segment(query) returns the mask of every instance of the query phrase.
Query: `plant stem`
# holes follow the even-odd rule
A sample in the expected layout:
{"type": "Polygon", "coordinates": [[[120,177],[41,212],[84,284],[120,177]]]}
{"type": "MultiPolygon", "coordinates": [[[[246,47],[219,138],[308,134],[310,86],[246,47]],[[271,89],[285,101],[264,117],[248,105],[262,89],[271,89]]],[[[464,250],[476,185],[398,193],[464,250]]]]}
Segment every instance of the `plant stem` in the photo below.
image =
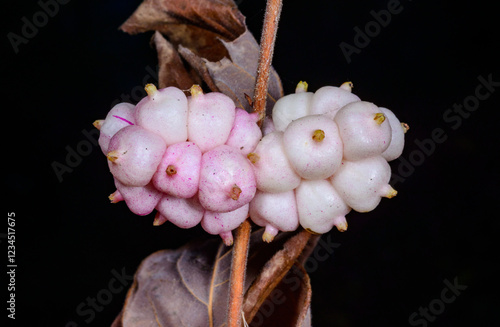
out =
{"type": "Polygon", "coordinates": [[[260,45],[260,53],[253,101],[254,111],[259,113],[259,123],[260,125],[265,117],[267,92],[268,88],[268,83],[270,75],[270,71],[277,31],[282,5],[282,0],[268,0],[267,2],[263,28],[260,45]]]}
{"type": "Polygon", "coordinates": [[[248,253],[251,226],[249,221],[247,218],[237,230],[232,254],[232,258],[230,280],[229,308],[228,317],[228,327],[241,327],[241,315],[243,303],[244,286],[246,271],[246,265],[248,253]]]}
{"type": "MultiPolygon", "coordinates": [[[[259,125],[261,125],[265,116],[268,85],[270,70],[277,30],[282,4],[282,0],[267,0],[262,36],[261,37],[259,60],[253,102],[253,107],[255,112],[259,113],[259,125]]],[[[230,280],[229,308],[228,315],[228,327],[241,327],[241,321],[243,304],[244,284],[246,272],[246,267],[251,227],[248,219],[238,228],[233,249],[230,280]]]]}
{"type": "Polygon", "coordinates": [[[304,230],[302,230],[284,244],[283,250],[276,253],[269,261],[274,263],[272,264],[266,264],[263,269],[246,294],[243,308],[247,322],[251,322],[254,317],[257,313],[263,302],[277,286],[292,267],[300,256],[311,238],[312,234],[304,230]]]}

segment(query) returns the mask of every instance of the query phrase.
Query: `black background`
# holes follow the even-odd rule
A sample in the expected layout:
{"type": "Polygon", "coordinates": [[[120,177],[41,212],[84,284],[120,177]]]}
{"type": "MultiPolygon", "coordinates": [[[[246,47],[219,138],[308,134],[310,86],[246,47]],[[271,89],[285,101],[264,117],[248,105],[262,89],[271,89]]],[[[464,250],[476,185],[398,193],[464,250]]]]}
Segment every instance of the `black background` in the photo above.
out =
{"type": "MultiPolygon", "coordinates": [[[[410,326],[409,316],[440,297],[446,280],[468,286],[453,302],[448,304],[429,326],[492,326],[498,323],[498,272],[494,238],[498,230],[498,137],[498,88],[455,128],[442,117],[448,109],[474,94],[480,76],[500,81],[498,66],[498,28],[495,24],[494,6],[479,2],[401,1],[402,10],[347,62],[339,46],[343,42],[354,45],[355,27],[362,29],[374,19],[369,11],[387,9],[388,1],[284,1],[273,64],[281,77],[286,94],[292,92],[298,80],[306,80],[312,92],[324,85],[339,85],[348,79],[354,82],[354,92],[363,99],[390,108],[411,127],[402,157],[414,163],[412,174],[402,168],[400,159],[392,162],[393,172],[405,174],[404,182],[397,183],[398,196],[390,200],[384,199],[375,211],[364,214],[348,214],[349,230],[344,233],[333,231],[323,237],[339,244],[332,255],[309,271],[313,288],[312,312],[314,326],[410,326]],[[418,143],[430,140],[435,128],[443,129],[446,140],[423,156],[418,143]]],[[[78,306],[108,287],[114,271],[131,276],[143,258],[160,249],[178,247],[191,239],[206,235],[201,229],[182,230],[168,224],[157,228],[152,226],[152,216],[138,217],[129,212],[123,204],[110,205],[107,196],[115,190],[105,159],[98,147],[84,148],[93,120],[104,117],[112,104],[124,95],[138,94],[144,80],[155,82],[149,71],[156,68],[156,52],[148,45],[152,33],[130,36],[117,29],[135,9],[141,1],[74,1],[63,5],[16,54],[7,36],[9,32],[21,35],[25,16],[30,22],[41,7],[36,1],[12,2],[2,12],[2,62],[1,67],[3,110],[6,212],[16,212],[16,326],[109,326],[122,306],[127,291],[121,291],[93,317],[77,311],[78,306]],[[87,151],[60,182],[51,166],[54,161],[65,165],[69,149],[87,151]]],[[[240,6],[250,30],[259,38],[264,12],[264,1],[242,0],[240,6]]],[[[4,271],[7,255],[6,238],[4,233],[1,239],[4,271]]],[[[6,278],[1,286],[4,302],[8,293],[6,278]]],[[[0,232],[6,233],[8,220],[5,216],[0,232]]],[[[9,313],[2,308],[2,320],[9,313]]]]}

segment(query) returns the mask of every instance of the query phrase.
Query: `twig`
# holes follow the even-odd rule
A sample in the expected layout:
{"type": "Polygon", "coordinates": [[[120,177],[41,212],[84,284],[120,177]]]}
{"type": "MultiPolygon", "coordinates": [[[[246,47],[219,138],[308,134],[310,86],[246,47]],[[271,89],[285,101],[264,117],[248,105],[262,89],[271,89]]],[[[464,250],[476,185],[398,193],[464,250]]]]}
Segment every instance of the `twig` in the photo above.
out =
{"type": "Polygon", "coordinates": [[[260,45],[260,53],[255,87],[253,104],[254,111],[259,113],[260,118],[259,123],[261,123],[265,117],[267,92],[268,88],[268,83],[270,75],[270,71],[277,31],[282,5],[282,0],[268,0],[267,2],[263,28],[260,45]]]}
{"type": "MultiPolygon", "coordinates": [[[[282,4],[282,0],[267,0],[262,36],[261,37],[259,60],[253,102],[253,107],[255,112],[259,113],[259,126],[265,117],[266,101],[270,70],[277,30],[282,4]]],[[[246,272],[246,265],[248,253],[248,248],[251,228],[248,219],[238,228],[233,249],[230,282],[229,308],[228,315],[228,327],[241,327],[244,287],[244,283],[246,272]]]]}
{"type": "Polygon", "coordinates": [[[266,264],[263,269],[246,294],[243,309],[244,309],[245,317],[248,322],[251,322],[261,306],[263,302],[281,281],[291,268],[299,257],[308,243],[312,235],[312,234],[305,230],[303,230],[287,241],[284,245],[283,249],[275,254],[269,261],[274,264],[266,264]]]}
{"type": "Polygon", "coordinates": [[[237,230],[232,254],[232,258],[230,278],[229,310],[228,313],[228,327],[241,327],[241,315],[243,303],[244,286],[246,271],[246,265],[248,253],[251,225],[247,218],[237,230]]]}

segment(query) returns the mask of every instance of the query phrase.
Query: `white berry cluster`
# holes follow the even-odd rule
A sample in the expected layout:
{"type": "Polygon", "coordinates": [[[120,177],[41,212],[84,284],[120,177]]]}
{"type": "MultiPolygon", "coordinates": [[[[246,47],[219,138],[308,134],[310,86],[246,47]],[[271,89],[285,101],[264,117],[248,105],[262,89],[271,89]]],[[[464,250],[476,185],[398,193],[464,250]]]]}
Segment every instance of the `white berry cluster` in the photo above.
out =
{"type": "Polygon", "coordinates": [[[255,149],[248,157],[254,165],[257,188],[257,192],[250,204],[250,216],[255,223],[265,227],[264,240],[271,241],[278,231],[294,231],[299,225],[313,233],[326,233],[335,226],[341,231],[347,230],[346,214],[352,209],[359,212],[369,212],[378,205],[382,197],[391,198],[398,193],[388,184],[391,172],[388,162],[400,156],[404,145],[404,134],[408,128],[407,124],[402,124],[389,109],[378,107],[372,103],[363,101],[351,92],[353,83],[347,82],[340,87],[326,86],[319,89],[314,93],[307,91],[307,83],[300,82],[295,92],[278,100],[273,109],[272,120],[267,120],[264,129],[264,136],[255,149]]]}
{"type": "Polygon", "coordinates": [[[168,221],[182,228],[190,228],[200,224],[210,234],[219,235],[227,245],[233,244],[232,230],[239,226],[249,215],[256,224],[265,227],[264,240],[270,242],[279,231],[293,231],[300,225],[311,232],[325,233],[335,226],[342,231],[348,227],[344,216],[352,209],[361,212],[373,210],[383,197],[393,197],[397,192],[389,186],[390,168],[387,162],[398,157],[402,152],[407,124],[401,124],[390,110],[362,101],[351,92],[352,83],[345,83],[340,87],[325,86],[314,93],[307,92],[307,83],[300,82],[295,93],[279,99],[275,105],[272,117],[266,120],[262,129],[258,125],[258,114],[239,109],[228,96],[217,92],[204,94],[199,86],[193,85],[189,98],[179,88],[169,87],[159,90],[152,84],[146,85],[147,96],[136,105],[121,103],[111,109],[104,120],[97,120],[94,124],[100,131],[99,143],[108,160],[109,168],[114,178],[116,191],[109,196],[112,203],[124,200],[132,213],[145,216],[156,209],[155,226],[168,221]]]}

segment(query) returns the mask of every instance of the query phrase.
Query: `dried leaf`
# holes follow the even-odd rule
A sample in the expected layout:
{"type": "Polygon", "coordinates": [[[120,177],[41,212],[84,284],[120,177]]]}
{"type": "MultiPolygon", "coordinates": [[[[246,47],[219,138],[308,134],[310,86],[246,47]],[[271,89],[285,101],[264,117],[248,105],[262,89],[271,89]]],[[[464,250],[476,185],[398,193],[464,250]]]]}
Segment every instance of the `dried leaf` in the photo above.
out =
{"type": "Polygon", "coordinates": [[[158,74],[160,88],[164,88],[168,86],[172,86],[180,88],[182,90],[189,89],[192,85],[201,83],[199,76],[193,72],[189,72],[184,65],[180,56],[172,44],[163,37],[161,33],[157,31],[154,35],[153,42],[156,48],[158,54],[159,70],[158,74]]]}
{"type": "MultiPolygon", "coordinates": [[[[218,240],[212,239],[208,241],[193,243],[177,250],[166,250],[157,252],[151,255],[143,261],[135,275],[134,282],[127,295],[126,301],[122,311],[113,324],[117,327],[124,326],[221,326],[226,323],[228,296],[228,289],[232,249],[224,246],[218,240]]],[[[245,289],[247,289],[259,273],[264,265],[291,235],[282,232],[271,245],[261,241],[263,229],[251,234],[249,256],[245,289]]],[[[291,293],[289,301],[299,294],[291,293]]]]}
{"type": "MultiPolygon", "coordinates": [[[[160,71],[160,87],[181,85],[180,89],[186,89],[191,86],[188,78],[183,77],[189,75],[192,79],[201,78],[212,91],[222,92],[231,97],[238,107],[243,108],[249,112],[253,111],[244,94],[253,95],[254,91],[260,48],[257,42],[245,24],[245,18],[232,0],[202,0],[198,1],[178,0],[145,0],[120,28],[127,33],[134,34],[149,31],[156,31],[154,39],[158,51],[160,71]],[[178,58],[179,54],[194,70],[199,77],[194,77],[178,58]],[[160,38],[160,33],[167,38],[160,38]],[[176,77],[176,73],[183,76],[176,77]]],[[[276,100],[283,96],[283,91],[280,79],[275,70],[271,68],[266,108],[269,115],[276,100]]]]}
{"type": "Polygon", "coordinates": [[[158,31],[167,36],[170,42],[176,46],[182,44],[190,49],[198,55],[211,60],[220,60],[227,52],[217,39],[231,40],[235,39],[245,31],[244,17],[232,0],[202,0],[198,1],[180,0],[145,0],[119,29],[130,34],[135,34],[148,31],[158,31]]]}
{"type": "MultiPolygon", "coordinates": [[[[238,107],[243,108],[249,112],[253,111],[248,102],[245,94],[254,94],[255,78],[257,71],[258,62],[260,47],[250,31],[246,30],[242,35],[235,40],[228,42],[221,40],[222,43],[227,50],[230,58],[224,58],[216,62],[212,62],[206,58],[202,58],[185,48],[180,48],[179,52],[183,58],[187,60],[198,72],[203,79],[212,90],[221,92],[231,97],[238,107]]],[[[268,90],[267,99],[267,114],[269,114],[278,98],[283,97],[283,88],[279,76],[272,67],[268,90]]]]}
{"type": "Polygon", "coordinates": [[[179,53],[189,64],[193,68],[207,85],[212,92],[221,92],[215,83],[215,82],[212,78],[206,65],[206,61],[197,55],[189,49],[179,45],[178,49],[179,53]]]}

